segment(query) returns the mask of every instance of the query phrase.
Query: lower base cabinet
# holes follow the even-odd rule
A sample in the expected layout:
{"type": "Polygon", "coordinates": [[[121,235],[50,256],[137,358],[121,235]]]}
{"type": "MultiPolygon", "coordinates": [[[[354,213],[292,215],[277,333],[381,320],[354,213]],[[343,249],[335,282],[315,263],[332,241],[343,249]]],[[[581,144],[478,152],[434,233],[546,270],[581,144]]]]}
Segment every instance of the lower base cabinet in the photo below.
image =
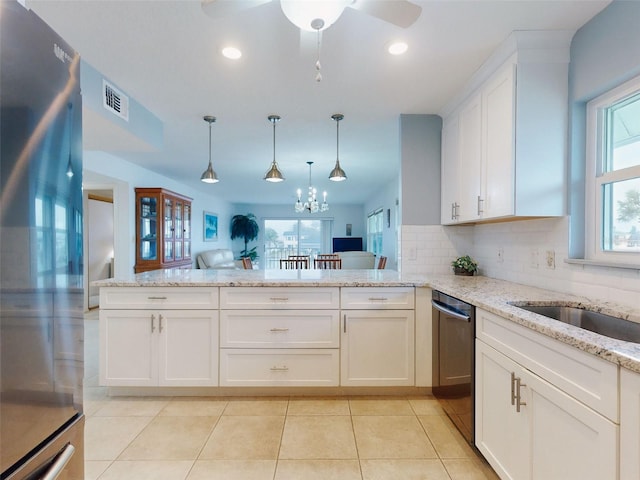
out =
{"type": "Polygon", "coordinates": [[[343,322],[341,348],[341,386],[415,386],[415,363],[414,346],[415,316],[413,310],[350,310],[343,314],[343,322]]]}
{"type": "Polygon", "coordinates": [[[139,310],[100,310],[100,385],[112,386],[216,386],[218,382],[218,312],[209,310],[171,310],[161,311],[139,310]]]}
{"type": "Polygon", "coordinates": [[[596,480],[617,478],[617,448],[618,426],[481,341],[476,343],[476,445],[502,479],[577,480],[592,479],[596,480]]]}
{"type": "Polygon", "coordinates": [[[625,369],[621,369],[620,382],[620,480],[640,479],[640,374],[625,369]]]}

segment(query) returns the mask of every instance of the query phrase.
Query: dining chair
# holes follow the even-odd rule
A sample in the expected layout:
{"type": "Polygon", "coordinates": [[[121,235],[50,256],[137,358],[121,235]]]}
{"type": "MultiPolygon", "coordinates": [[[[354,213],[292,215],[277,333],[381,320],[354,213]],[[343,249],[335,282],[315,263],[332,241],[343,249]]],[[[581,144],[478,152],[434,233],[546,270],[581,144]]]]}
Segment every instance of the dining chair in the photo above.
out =
{"type": "Polygon", "coordinates": [[[342,260],[339,258],[317,259],[317,257],[314,261],[314,269],[342,269],[342,260]]]}
{"type": "Polygon", "coordinates": [[[380,256],[379,259],[377,267],[377,269],[385,269],[387,260],[387,257],[385,256],[380,256]]]}
{"type": "Polygon", "coordinates": [[[280,259],[279,263],[280,265],[280,269],[309,269],[309,260],[306,256],[305,258],[296,258],[280,259]]]}
{"type": "Polygon", "coordinates": [[[251,258],[247,257],[243,257],[242,260],[242,264],[244,269],[253,269],[251,258]]]}

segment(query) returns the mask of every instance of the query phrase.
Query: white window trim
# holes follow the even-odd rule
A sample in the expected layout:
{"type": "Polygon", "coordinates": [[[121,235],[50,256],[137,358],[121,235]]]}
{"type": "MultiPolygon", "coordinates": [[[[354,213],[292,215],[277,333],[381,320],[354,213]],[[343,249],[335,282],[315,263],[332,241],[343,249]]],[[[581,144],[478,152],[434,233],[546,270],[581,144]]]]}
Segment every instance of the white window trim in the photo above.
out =
{"type": "Polygon", "coordinates": [[[640,75],[592,100],[587,104],[586,141],[585,198],[585,214],[586,254],[587,260],[606,263],[609,267],[618,264],[622,267],[640,266],[640,254],[619,252],[604,251],[601,245],[602,231],[602,185],[627,178],[628,173],[637,171],[640,176],[640,166],[632,167],[626,169],[603,173],[604,143],[601,135],[605,109],[626,97],[640,92],[640,75]]]}

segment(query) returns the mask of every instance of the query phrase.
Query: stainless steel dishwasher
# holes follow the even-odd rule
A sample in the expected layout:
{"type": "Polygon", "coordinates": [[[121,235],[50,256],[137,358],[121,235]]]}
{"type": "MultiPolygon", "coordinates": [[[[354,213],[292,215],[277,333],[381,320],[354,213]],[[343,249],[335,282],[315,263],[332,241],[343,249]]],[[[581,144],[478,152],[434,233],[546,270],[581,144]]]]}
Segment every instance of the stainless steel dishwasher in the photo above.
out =
{"type": "Polygon", "coordinates": [[[433,386],[433,394],[441,400],[445,411],[470,444],[474,446],[474,390],[475,326],[475,307],[467,303],[438,291],[432,291],[432,308],[433,370],[432,374],[433,386]]]}

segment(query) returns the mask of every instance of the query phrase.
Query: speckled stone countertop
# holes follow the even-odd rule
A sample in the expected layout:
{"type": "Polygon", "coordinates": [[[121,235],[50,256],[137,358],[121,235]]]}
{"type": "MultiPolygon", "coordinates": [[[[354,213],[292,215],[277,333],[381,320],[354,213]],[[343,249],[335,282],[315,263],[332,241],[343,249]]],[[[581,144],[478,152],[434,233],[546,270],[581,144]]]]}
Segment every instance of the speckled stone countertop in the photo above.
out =
{"type": "Polygon", "coordinates": [[[430,287],[462,300],[567,344],[634,371],[640,373],[640,344],[610,338],[518,308],[512,304],[533,302],[537,305],[551,305],[558,301],[569,306],[587,309],[640,323],[640,308],[633,308],[609,302],[595,301],[583,297],[485,277],[458,277],[450,275],[433,277],[427,282],[430,287]]]}
{"type": "Polygon", "coordinates": [[[640,344],[616,340],[521,309],[512,304],[522,302],[534,302],[538,305],[552,304],[557,301],[570,306],[585,308],[640,323],[640,308],[633,308],[609,302],[596,301],[578,296],[485,277],[406,275],[390,270],[188,270],[174,269],[155,271],[93,282],[94,286],[107,287],[178,287],[201,286],[234,286],[243,287],[262,286],[281,287],[294,286],[381,287],[404,286],[427,287],[438,290],[567,344],[634,371],[640,373],[640,344]]]}
{"type": "Polygon", "coordinates": [[[271,286],[275,287],[300,286],[349,286],[358,287],[381,286],[428,286],[427,280],[425,276],[420,277],[404,278],[396,271],[390,270],[323,270],[319,269],[287,270],[250,270],[216,269],[205,270],[171,269],[152,271],[120,278],[109,279],[93,282],[94,286],[143,286],[147,287],[160,286],[228,286],[257,287],[271,286]]]}

